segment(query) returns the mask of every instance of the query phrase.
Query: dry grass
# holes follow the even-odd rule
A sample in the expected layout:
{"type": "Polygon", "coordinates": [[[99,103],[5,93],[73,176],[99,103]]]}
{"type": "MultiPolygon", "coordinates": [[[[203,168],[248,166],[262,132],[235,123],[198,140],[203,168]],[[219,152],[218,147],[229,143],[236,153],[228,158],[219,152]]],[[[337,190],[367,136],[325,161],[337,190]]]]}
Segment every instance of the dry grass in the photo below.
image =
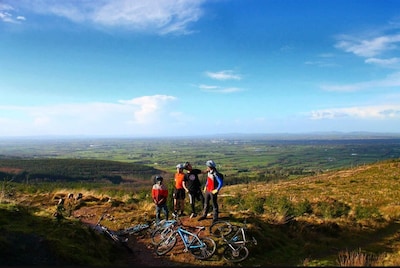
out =
{"type": "MultiPolygon", "coordinates": [[[[244,264],[257,266],[272,265],[321,266],[400,266],[400,226],[397,221],[400,216],[400,161],[393,160],[340,171],[330,172],[314,176],[278,182],[252,182],[240,185],[227,185],[223,187],[219,196],[221,217],[239,222],[247,219],[251,219],[250,230],[257,235],[259,246],[251,251],[252,257],[244,264]],[[272,257],[282,256],[275,264],[270,262],[272,257]],[[352,243],[351,247],[359,250],[347,250],[348,243],[352,243]],[[300,249],[302,255],[296,255],[300,249]]],[[[154,206],[149,196],[140,196],[133,194],[126,194],[114,196],[101,191],[82,189],[65,189],[43,194],[21,194],[18,198],[20,203],[41,208],[38,215],[43,216],[53,213],[57,198],[64,198],[72,191],[76,197],[78,192],[83,193],[85,204],[74,211],[74,216],[89,222],[96,222],[102,212],[106,211],[110,216],[103,223],[113,229],[124,228],[135,224],[154,219],[154,206]]],[[[190,259],[187,254],[178,249],[165,257],[177,262],[201,265],[230,265],[217,258],[205,263],[190,259]]],[[[195,226],[199,223],[194,219],[189,219],[186,224],[195,226]]],[[[211,219],[203,222],[206,226],[210,224],[211,219]]],[[[189,205],[187,201],[185,210],[189,213],[189,205]]]]}
{"type": "Polygon", "coordinates": [[[361,249],[359,249],[355,251],[343,251],[339,252],[338,261],[339,266],[344,267],[358,267],[375,266],[376,263],[378,258],[376,256],[362,252],[361,249]]]}

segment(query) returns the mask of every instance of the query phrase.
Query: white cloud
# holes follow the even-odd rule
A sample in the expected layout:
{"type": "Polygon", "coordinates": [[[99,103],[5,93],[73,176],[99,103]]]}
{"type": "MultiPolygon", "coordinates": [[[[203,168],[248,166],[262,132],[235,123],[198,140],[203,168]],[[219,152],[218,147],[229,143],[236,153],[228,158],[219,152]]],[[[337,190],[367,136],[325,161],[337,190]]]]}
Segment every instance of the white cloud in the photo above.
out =
{"type": "Polygon", "coordinates": [[[209,77],[216,80],[241,80],[242,77],[238,74],[235,74],[234,71],[230,70],[222,70],[224,71],[215,72],[211,72],[207,71],[206,74],[209,77]]]}
{"type": "Polygon", "coordinates": [[[310,118],[315,120],[320,119],[350,118],[363,119],[391,119],[395,118],[400,119],[400,105],[396,104],[392,105],[388,104],[386,105],[382,105],[359,107],[336,108],[330,109],[325,109],[313,111],[309,114],[310,118]]]}
{"type": "Polygon", "coordinates": [[[21,17],[14,18],[13,14],[12,13],[14,12],[14,8],[10,5],[0,3],[0,21],[2,21],[8,23],[17,23],[20,18],[21,17]]]}
{"type": "Polygon", "coordinates": [[[400,43],[400,33],[395,35],[384,35],[369,39],[364,39],[358,38],[353,36],[345,35],[340,36],[340,40],[336,43],[335,47],[354,54],[361,57],[373,57],[381,54],[387,51],[392,50],[398,49],[397,43],[400,43]]]}
{"type": "Polygon", "coordinates": [[[155,114],[159,115],[158,111],[162,111],[162,107],[167,103],[176,99],[175,97],[164,95],[156,95],[152,96],[145,96],[126,101],[127,100],[122,100],[118,102],[127,105],[134,105],[140,108],[134,112],[134,122],[142,124],[146,124],[150,123],[155,120],[154,116],[155,114]]]}
{"type": "Polygon", "coordinates": [[[400,74],[399,72],[388,75],[386,78],[379,80],[375,80],[357,83],[341,85],[332,85],[324,84],[326,85],[321,85],[320,88],[327,91],[337,91],[348,92],[362,90],[372,88],[395,87],[396,87],[400,86],[400,74]]]}
{"type": "Polygon", "coordinates": [[[243,91],[243,89],[235,87],[222,87],[216,86],[204,85],[200,85],[199,88],[203,91],[207,92],[222,93],[232,93],[236,92],[243,91]]]}
{"type": "MultiPolygon", "coordinates": [[[[199,20],[203,13],[201,6],[204,0],[182,0],[178,1],[174,0],[150,0],[142,1],[120,0],[77,1],[69,1],[47,0],[38,1],[24,0],[15,1],[9,0],[3,0],[10,4],[1,6],[18,6],[19,9],[40,14],[50,14],[66,18],[74,22],[79,23],[87,22],[109,27],[124,27],[131,30],[147,31],[162,34],[174,33],[177,34],[186,34],[191,32],[188,28],[190,24],[199,20]]],[[[0,12],[2,10],[0,5],[0,12]]]]}
{"type": "Polygon", "coordinates": [[[398,65],[400,62],[400,58],[395,57],[393,58],[385,59],[373,58],[369,58],[365,60],[365,63],[370,64],[375,64],[384,67],[392,67],[397,68],[400,66],[398,65]]]}
{"type": "Polygon", "coordinates": [[[2,122],[2,127],[0,130],[0,136],[14,135],[13,130],[17,133],[26,133],[26,135],[35,135],[39,133],[42,135],[75,135],[79,134],[96,135],[108,135],[126,133],[152,133],[166,122],[176,121],[173,109],[170,108],[170,103],[176,100],[174,96],[160,95],[153,96],[145,96],[128,100],[121,100],[117,103],[109,103],[99,102],[72,104],[62,104],[46,106],[0,106],[0,122],[2,122]],[[13,113],[13,117],[6,116],[13,113]]]}

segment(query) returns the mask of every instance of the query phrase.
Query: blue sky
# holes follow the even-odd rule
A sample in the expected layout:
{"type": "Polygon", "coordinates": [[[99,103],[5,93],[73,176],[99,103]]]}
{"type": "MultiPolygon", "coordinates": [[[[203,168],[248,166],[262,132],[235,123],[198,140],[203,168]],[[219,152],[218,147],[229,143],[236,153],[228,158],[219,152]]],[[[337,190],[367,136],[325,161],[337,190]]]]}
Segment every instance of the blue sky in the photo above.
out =
{"type": "Polygon", "coordinates": [[[0,0],[0,137],[63,135],[72,136],[119,136],[142,137],[177,136],[230,133],[304,133],[324,131],[354,132],[361,131],[400,133],[400,2],[396,0],[141,0],[68,0],[0,0]]]}

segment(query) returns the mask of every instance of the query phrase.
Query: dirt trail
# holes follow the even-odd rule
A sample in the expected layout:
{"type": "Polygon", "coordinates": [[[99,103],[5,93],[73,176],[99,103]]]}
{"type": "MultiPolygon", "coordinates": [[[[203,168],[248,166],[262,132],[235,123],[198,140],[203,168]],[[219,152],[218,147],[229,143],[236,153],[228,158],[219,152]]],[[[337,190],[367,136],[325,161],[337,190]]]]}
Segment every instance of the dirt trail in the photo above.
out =
{"type": "MultiPolygon", "coordinates": [[[[142,237],[134,235],[131,235],[128,240],[128,244],[132,252],[126,254],[126,261],[129,266],[145,266],[154,267],[177,266],[191,266],[190,262],[180,263],[181,262],[172,261],[168,255],[164,256],[158,256],[155,252],[150,237],[142,237]]],[[[99,211],[93,208],[83,207],[78,210],[74,211],[74,217],[78,218],[84,223],[88,225],[95,225],[97,222],[98,215],[102,215],[99,211]]],[[[177,243],[177,251],[180,247],[177,243]]]]}

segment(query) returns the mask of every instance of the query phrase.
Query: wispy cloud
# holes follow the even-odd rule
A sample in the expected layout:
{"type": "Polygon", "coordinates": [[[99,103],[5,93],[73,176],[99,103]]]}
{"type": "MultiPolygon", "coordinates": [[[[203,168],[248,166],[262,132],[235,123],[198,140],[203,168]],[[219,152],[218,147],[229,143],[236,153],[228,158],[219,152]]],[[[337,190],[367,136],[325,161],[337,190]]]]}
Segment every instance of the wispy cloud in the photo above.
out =
{"type": "Polygon", "coordinates": [[[230,70],[222,70],[224,71],[215,72],[211,72],[209,71],[205,72],[206,76],[216,80],[240,80],[242,79],[241,75],[235,73],[234,71],[230,70]]]}
{"type": "Polygon", "coordinates": [[[369,58],[365,60],[365,63],[369,64],[373,64],[388,68],[396,68],[396,69],[400,67],[399,62],[400,64],[400,58],[396,57],[392,57],[394,58],[385,59],[375,58],[369,58]]]}
{"type": "Polygon", "coordinates": [[[6,23],[18,23],[25,20],[25,17],[20,15],[14,15],[13,13],[15,12],[14,8],[10,5],[0,3],[0,21],[2,21],[6,23]]]}
{"type": "Polygon", "coordinates": [[[339,37],[341,39],[335,45],[336,48],[341,49],[347,52],[349,52],[361,57],[372,57],[380,55],[385,52],[391,50],[397,50],[398,48],[397,44],[400,42],[400,34],[393,35],[384,35],[368,39],[364,39],[355,37],[356,36],[343,35],[339,37]]]}
{"type": "Polygon", "coordinates": [[[231,93],[243,91],[243,89],[235,87],[223,87],[207,85],[200,85],[199,88],[203,91],[207,92],[220,93],[231,93]]]}
{"type": "Polygon", "coordinates": [[[17,131],[24,134],[22,128],[30,129],[25,135],[35,135],[35,130],[48,135],[95,134],[103,135],[118,133],[148,133],[154,133],[165,122],[171,122],[176,121],[173,110],[169,104],[176,100],[174,96],[163,95],[156,95],[152,96],[145,96],[128,100],[121,100],[116,103],[97,102],[73,104],[61,104],[45,106],[0,106],[0,121],[3,126],[0,131],[1,136],[13,135],[12,131],[17,131]],[[7,114],[15,114],[11,119],[7,114]]]}
{"type": "Polygon", "coordinates": [[[3,0],[6,4],[0,4],[0,20],[5,21],[11,20],[14,16],[11,12],[17,9],[28,14],[31,12],[38,14],[48,15],[48,14],[66,18],[77,23],[89,23],[109,27],[123,27],[130,30],[153,32],[159,34],[187,34],[192,32],[188,27],[193,23],[199,20],[203,14],[203,10],[201,6],[205,0],[183,0],[179,1],[173,0],[150,0],[142,1],[120,0],[82,1],[69,1],[47,0],[38,1],[26,0],[12,1],[14,0],[3,0]]]}
{"type": "Polygon", "coordinates": [[[374,80],[363,82],[350,84],[338,85],[328,85],[330,84],[321,85],[320,88],[327,91],[339,91],[346,92],[357,91],[372,88],[376,88],[376,89],[388,87],[396,87],[400,86],[400,72],[396,72],[387,76],[386,78],[379,80],[374,80]]]}
{"type": "Polygon", "coordinates": [[[324,119],[346,118],[367,119],[391,119],[396,118],[400,119],[400,105],[396,104],[392,105],[388,104],[386,105],[382,105],[359,107],[335,108],[329,109],[325,109],[313,111],[309,114],[310,118],[315,120],[324,119]]]}

